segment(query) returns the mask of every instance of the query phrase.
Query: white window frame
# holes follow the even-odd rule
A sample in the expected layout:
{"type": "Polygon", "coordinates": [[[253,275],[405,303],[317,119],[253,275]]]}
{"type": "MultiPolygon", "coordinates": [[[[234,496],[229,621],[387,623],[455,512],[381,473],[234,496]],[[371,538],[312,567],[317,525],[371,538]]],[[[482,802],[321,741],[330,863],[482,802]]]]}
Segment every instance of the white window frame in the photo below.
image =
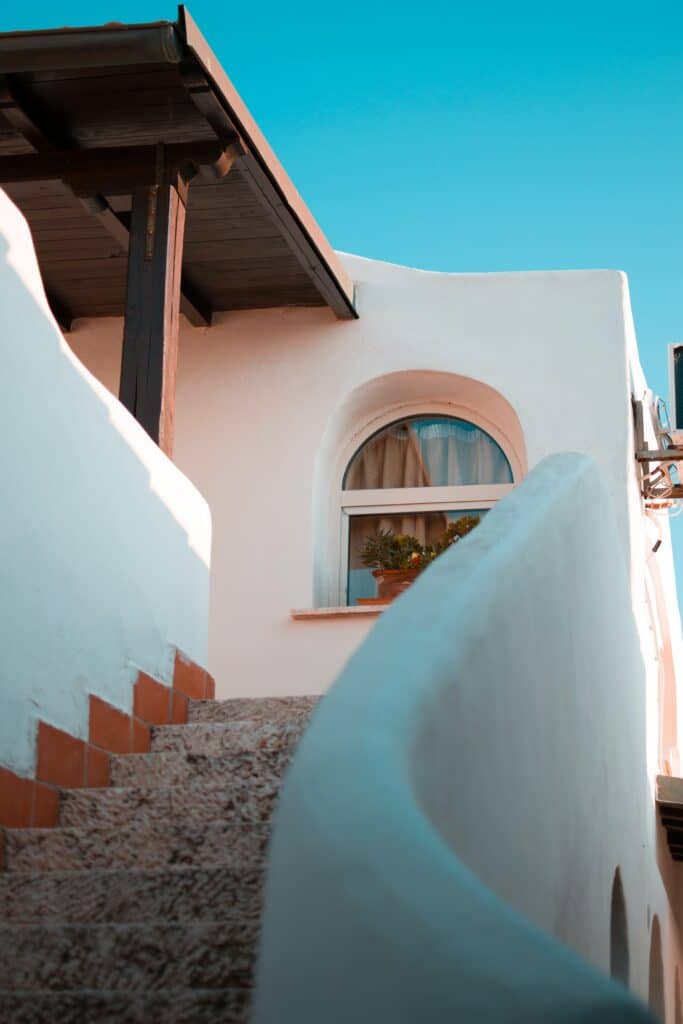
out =
{"type": "Polygon", "coordinates": [[[512,442],[500,428],[477,410],[461,403],[416,401],[388,405],[349,437],[336,456],[338,490],[330,494],[330,512],[339,525],[328,537],[326,587],[328,598],[324,605],[346,606],[348,595],[348,552],[350,516],[362,514],[412,514],[431,511],[463,511],[492,508],[500,499],[512,491],[524,474],[524,465],[512,442]],[[509,484],[466,485],[461,486],[343,490],[341,485],[352,458],[372,436],[393,423],[407,418],[441,416],[467,421],[486,432],[501,448],[510,466],[513,482],[509,484]]]}
{"type": "Polygon", "coordinates": [[[348,598],[348,573],[350,520],[353,515],[390,514],[415,514],[440,511],[453,512],[490,509],[503,497],[513,490],[515,484],[493,485],[482,485],[365,490],[340,491],[341,520],[339,574],[339,605],[346,606],[348,598]],[[432,500],[425,500],[427,491],[432,500]]]}

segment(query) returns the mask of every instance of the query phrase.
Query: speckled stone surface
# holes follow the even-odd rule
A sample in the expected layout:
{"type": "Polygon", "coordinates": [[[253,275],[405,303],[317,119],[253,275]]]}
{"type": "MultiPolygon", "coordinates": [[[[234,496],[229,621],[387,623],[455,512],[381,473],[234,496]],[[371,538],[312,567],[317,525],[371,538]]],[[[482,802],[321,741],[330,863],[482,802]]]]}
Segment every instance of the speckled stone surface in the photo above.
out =
{"type": "Polygon", "coordinates": [[[189,723],[185,725],[157,726],[152,729],[152,752],[166,752],[170,751],[215,756],[225,756],[259,751],[290,752],[295,748],[307,723],[307,717],[303,720],[280,722],[276,724],[249,721],[209,722],[189,723]]]}
{"type": "Polygon", "coordinates": [[[57,993],[33,992],[5,995],[0,992],[0,1019],[5,1024],[247,1024],[249,993],[244,989],[219,989],[213,990],[181,989],[149,993],[94,992],[86,991],[57,993]]]}
{"type": "Polygon", "coordinates": [[[63,925],[56,924],[0,926],[0,989],[8,992],[38,990],[54,991],[82,988],[129,992],[159,990],[169,988],[209,988],[249,987],[255,950],[256,930],[252,922],[235,924],[202,922],[193,924],[63,925]]]}
{"type": "Polygon", "coordinates": [[[120,787],[108,789],[74,791],[65,798],[61,816],[61,825],[71,827],[92,826],[126,826],[135,824],[144,827],[152,823],[203,824],[215,821],[265,825],[269,822],[277,797],[279,785],[279,775],[257,776],[255,781],[249,773],[238,773],[231,778],[229,773],[225,782],[202,786],[195,783],[174,786],[120,787]]]}
{"type": "Polygon", "coordinates": [[[254,867],[263,863],[268,830],[257,826],[242,826],[221,822],[214,822],[204,825],[151,824],[145,827],[140,826],[93,828],[23,829],[7,830],[7,868],[9,872],[25,872],[80,871],[85,869],[124,868],[151,868],[177,864],[202,866],[224,864],[232,866],[254,867]]]}
{"type": "Polygon", "coordinates": [[[280,751],[259,751],[221,756],[216,756],[169,751],[147,754],[114,755],[111,760],[111,784],[115,787],[132,787],[179,786],[192,783],[220,786],[229,783],[236,785],[240,783],[262,787],[279,788],[284,771],[291,759],[292,750],[280,751]]]}
{"type": "Polygon", "coordinates": [[[5,849],[5,870],[0,876],[0,1016],[1,1024],[157,1024],[246,1024],[262,898],[261,890],[269,822],[285,770],[316,703],[316,698],[190,702],[191,725],[155,727],[152,753],[112,757],[112,788],[63,791],[57,829],[0,829],[5,849]]]}
{"type": "Polygon", "coordinates": [[[217,701],[191,701],[189,707],[189,722],[224,722],[247,719],[253,722],[261,722],[275,724],[279,722],[291,722],[298,716],[308,718],[321,698],[317,697],[300,697],[270,698],[240,698],[217,701]]]}
{"type": "Polygon", "coordinates": [[[155,870],[104,870],[56,873],[6,874],[0,877],[0,922],[33,923],[44,921],[67,923],[146,923],[158,921],[181,922],[204,921],[249,922],[255,927],[260,916],[263,870],[247,868],[240,871],[224,866],[210,867],[171,867],[155,870]]]}

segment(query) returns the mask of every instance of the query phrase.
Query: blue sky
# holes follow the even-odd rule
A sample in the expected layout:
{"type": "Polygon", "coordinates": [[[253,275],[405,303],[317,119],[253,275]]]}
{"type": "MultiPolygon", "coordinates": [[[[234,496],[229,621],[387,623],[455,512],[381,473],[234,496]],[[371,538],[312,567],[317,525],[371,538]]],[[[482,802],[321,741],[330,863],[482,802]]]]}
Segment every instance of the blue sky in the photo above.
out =
{"type": "MultiPolygon", "coordinates": [[[[308,2],[235,5],[197,0],[189,8],[335,248],[425,268],[452,271],[619,268],[628,274],[642,360],[652,388],[667,395],[666,345],[683,337],[683,6],[679,3],[617,4],[610,0],[564,3],[406,3],[324,4],[308,2]]],[[[4,4],[0,13],[0,30],[175,18],[175,6],[148,2],[85,3],[81,0],[34,0],[24,8],[4,4]]],[[[683,581],[683,516],[675,526],[680,588],[683,581]]]]}

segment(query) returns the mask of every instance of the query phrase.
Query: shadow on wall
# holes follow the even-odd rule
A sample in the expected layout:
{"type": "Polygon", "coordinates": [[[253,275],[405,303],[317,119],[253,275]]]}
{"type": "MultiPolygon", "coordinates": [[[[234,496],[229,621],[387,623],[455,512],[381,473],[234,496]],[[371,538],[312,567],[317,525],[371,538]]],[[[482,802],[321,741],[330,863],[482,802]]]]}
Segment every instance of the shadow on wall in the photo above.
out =
{"type": "Polygon", "coordinates": [[[610,973],[612,977],[620,981],[628,987],[630,979],[630,958],[628,936],[627,912],[623,884],[620,870],[617,866],[615,873],[612,887],[610,921],[610,973]]]}
{"type": "Polygon", "coordinates": [[[0,532],[3,553],[0,571],[4,601],[0,624],[3,690],[0,723],[0,763],[21,774],[33,774],[36,716],[80,738],[87,736],[87,693],[94,693],[123,710],[131,710],[133,679],[138,668],[170,683],[173,644],[199,664],[206,663],[210,542],[210,515],[205,500],[156,446],[123,407],[87,371],[68,348],[47,307],[28,227],[17,210],[0,190],[0,426],[3,437],[0,460],[4,499],[0,507],[0,532]]]}
{"type": "Polygon", "coordinates": [[[664,1024],[665,1020],[665,1002],[663,957],[662,950],[661,929],[658,917],[655,913],[652,920],[650,946],[649,971],[648,1000],[650,1008],[657,1019],[664,1024]]]}

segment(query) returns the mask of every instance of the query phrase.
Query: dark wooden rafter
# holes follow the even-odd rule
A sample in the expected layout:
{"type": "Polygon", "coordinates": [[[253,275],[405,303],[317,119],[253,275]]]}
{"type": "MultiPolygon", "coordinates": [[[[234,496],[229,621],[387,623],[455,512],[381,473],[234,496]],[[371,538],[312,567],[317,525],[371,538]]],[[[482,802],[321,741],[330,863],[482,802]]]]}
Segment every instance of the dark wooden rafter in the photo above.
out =
{"type": "MultiPolygon", "coordinates": [[[[185,6],[181,4],[179,8],[178,28],[195,60],[180,62],[179,69],[187,95],[220,139],[228,139],[238,134],[243,146],[239,169],[245,181],[286,242],[291,252],[313,282],[322,299],[341,318],[357,318],[357,313],[353,302],[352,287],[346,291],[330,271],[329,259],[334,256],[320,230],[308,231],[288,201],[282,186],[282,177],[273,166],[269,168],[249,132],[260,134],[185,6]],[[232,105],[228,108],[226,97],[232,93],[232,105]],[[243,120],[251,121],[251,129],[243,120]]],[[[263,146],[267,148],[266,139],[261,139],[263,146]]],[[[273,164],[277,164],[276,158],[271,154],[273,164]]]]}
{"type": "Polygon", "coordinates": [[[127,301],[121,366],[120,399],[167,455],[171,456],[173,448],[175,392],[183,237],[186,211],[187,179],[176,168],[161,167],[162,151],[157,183],[134,189],[131,219],[131,236],[128,266],[127,301]]]}
{"type": "MultiPolygon", "coordinates": [[[[74,167],[77,152],[91,152],[76,150],[69,136],[10,75],[0,75],[0,111],[11,126],[32,147],[36,154],[50,154],[58,160],[62,158],[67,166],[74,167]]],[[[117,242],[124,254],[129,252],[129,229],[99,190],[86,189],[90,194],[79,194],[84,190],[76,182],[63,179],[70,186],[87,212],[96,217],[110,236],[117,242]]],[[[193,326],[207,326],[211,324],[213,310],[210,303],[196,284],[185,273],[181,280],[181,311],[193,326]]],[[[220,177],[228,173],[238,153],[228,144],[226,147],[215,147],[206,154],[199,154],[202,159],[207,155],[213,177],[220,177]]],[[[52,297],[50,304],[56,318],[65,331],[70,330],[73,316],[67,315],[65,305],[52,297]]],[[[18,163],[10,173],[21,174],[22,163],[18,163]]],[[[11,180],[23,180],[19,177],[11,180]]]]}
{"type": "Polygon", "coordinates": [[[50,308],[55,319],[63,331],[67,334],[71,329],[74,318],[73,313],[65,303],[50,291],[46,289],[46,297],[50,308]]]}

